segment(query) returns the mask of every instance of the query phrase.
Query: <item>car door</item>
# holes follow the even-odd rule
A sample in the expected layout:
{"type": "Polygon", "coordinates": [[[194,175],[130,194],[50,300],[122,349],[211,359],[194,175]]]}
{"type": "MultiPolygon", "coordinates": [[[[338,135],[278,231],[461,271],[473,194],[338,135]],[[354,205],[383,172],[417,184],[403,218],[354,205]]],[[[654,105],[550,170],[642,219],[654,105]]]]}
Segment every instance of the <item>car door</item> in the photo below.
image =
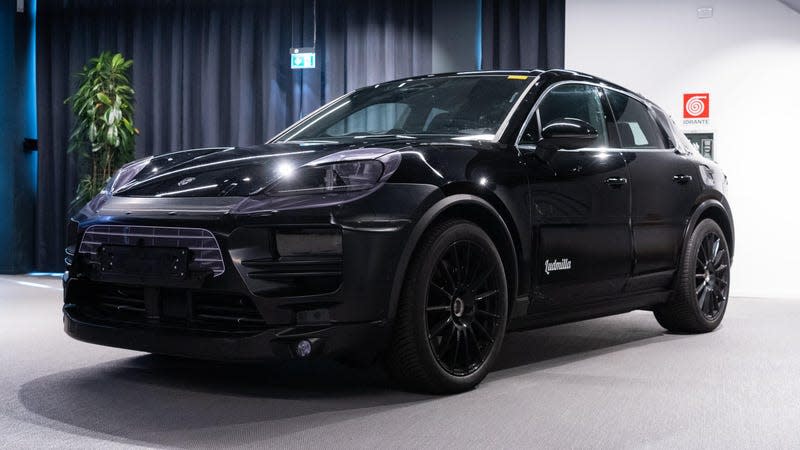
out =
{"type": "Polygon", "coordinates": [[[669,133],[655,121],[656,111],[644,103],[624,93],[607,89],[606,94],[619,134],[620,145],[630,176],[632,198],[631,217],[634,263],[631,281],[625,290],[634,291],[669,287],[677,261],[685,225],[700,189],[700,181],[693,165],[684,154],[676,151],[669,133]]]}
{"type": "Polygon", "coordinates": [[[577,82],[558,85],[545,93],[537,108],[530,116],[517,144],[529,169],[530,183],[534,265],[532,273],[533,297],[532,308],[536,311],[567,308],[619,294],[628,278],[631,266],[631,248],[629,224],[630,190],[625,162],[620,151],[609,151],[608,146],[615,145],[616,133],[609,134],[608,129],[614,126],[610,112],[602,99],[602,88],[577,82]],[[576,118],[590,123],[598,132],[598,137],[591,147],[572,150],[559,150],[547,161],[540,160],[533,152],[543,126],[563,118],[576,118]]]}

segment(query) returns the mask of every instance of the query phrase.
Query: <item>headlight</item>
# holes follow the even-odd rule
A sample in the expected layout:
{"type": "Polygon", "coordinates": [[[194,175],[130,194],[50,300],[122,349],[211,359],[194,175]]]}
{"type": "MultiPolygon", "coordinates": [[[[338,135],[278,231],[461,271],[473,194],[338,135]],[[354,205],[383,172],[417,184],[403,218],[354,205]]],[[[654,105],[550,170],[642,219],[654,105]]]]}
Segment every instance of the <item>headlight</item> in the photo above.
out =
{"type": "Polygon", "coordinates": [[[102,195],[112,194],[135,178],[140,173],[142,169],[150,163],[152,157],[148,157],[143,159],[137,160],[124,165],[110,178],[106,185],[100,193],[102,195]]]}
{"type": "Polygon", "coordinates": [[[133,180],[150,161],[152,157],[134,161],[123,166],[111,177],[101,191],[90,201],[84,206],[89,209],[83,212],[87,214],[94,213],[100,209],[117,190],[133,180]]]}
{"type": "Polygon", "coordinates": [[[365,161],[352,161],[315,165],[309,165],[294,169],[290,167],[279,167],[278,171],[281,177],[265,190],[265,194],[274,196],[287,195],[321,194],[359,191],[369,189],[377,184],[384,172],[384,165],[379,161],[373,160],[365,161]]]}

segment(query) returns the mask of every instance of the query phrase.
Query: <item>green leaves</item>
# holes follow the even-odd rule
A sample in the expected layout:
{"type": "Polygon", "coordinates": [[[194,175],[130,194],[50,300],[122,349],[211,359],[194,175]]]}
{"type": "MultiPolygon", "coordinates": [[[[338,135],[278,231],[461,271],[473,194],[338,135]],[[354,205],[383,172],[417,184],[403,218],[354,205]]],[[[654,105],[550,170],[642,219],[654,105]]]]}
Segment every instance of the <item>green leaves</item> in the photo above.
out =
{"type": "Polygon", "coordinates": [[[124,62],[125,61],[121,54],[117,53],[112,58],[112,68],[118,69],[124,62]]]}
{"type": "Polygon", "coordinates": [[[98,92],[96,95],[97,99],[101,101],[104,105],[111,106],[112,104],[112,100],[103,92],[98,92]]]}
{"type": "Polygon", "coordinates": [[[135,140],[138,130],[133,124],[134,106],[134,91],[129,83],[128,72],[133,65],[133,60],[127,60],[119,53],[104,52],[95,58],[92,58],[77,76],[80,82],[74,94],[65,100],[65,104],[70,104],[76,120],[70,139],[69,152],[79,151],[86,174],[79,183],[74,205],[79,206],[88,201],[101,190],[106,180],[122,165],[132,159],[135,140]]]}

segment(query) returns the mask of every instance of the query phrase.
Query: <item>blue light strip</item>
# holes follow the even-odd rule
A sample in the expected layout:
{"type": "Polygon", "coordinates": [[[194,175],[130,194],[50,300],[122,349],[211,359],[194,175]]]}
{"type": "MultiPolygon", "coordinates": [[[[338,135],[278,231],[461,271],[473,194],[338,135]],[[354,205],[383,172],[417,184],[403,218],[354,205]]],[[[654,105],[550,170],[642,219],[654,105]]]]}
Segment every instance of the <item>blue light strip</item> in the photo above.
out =
{"type": "Polygon", "coordinates": [[[477,70],[481,70],[482,62],[482,36],[483,32],[482,21],[482,12],[483,0],[476,0],[477,5],[476,18],[476,40],[475,45],[476,67],[477,70]]]}
{"type": "Polygon", "coordinates": [[[29,37],[30,41],[29,49],[30,49],[27,72],[29,78],[27,86],[28,90],[26,97],[28,103],[27,108],[28,116],[26,126],[26,131],[30,135],[27,137],[38,138],[37,109],[36,74],[36,20],[37,0],[29,0],[29,19],[31,24],[29,37]]]}
{"type": "MultiPolygon", "coordinates": [[[[30,50],[27,74],[28,78],[27,85],[28,92],[26,96],[27,103],[26,107],[28,116],[25,126],[26,130],[26,137],[38,139],[37,94],[36,71],[36,22],[37,0],[29,0],[29,19],[31,23],[30,32],[30,50]]],[[[38,155],[35,151],[30,157],[30,181],[34,198],[38,200],[38,155]]]]}
{"type": "Polygon", "coordinates": [[[56,277],[60,278],[63,276],[63,272],[31,272],[26,275],[33,277],[56,277]]]}

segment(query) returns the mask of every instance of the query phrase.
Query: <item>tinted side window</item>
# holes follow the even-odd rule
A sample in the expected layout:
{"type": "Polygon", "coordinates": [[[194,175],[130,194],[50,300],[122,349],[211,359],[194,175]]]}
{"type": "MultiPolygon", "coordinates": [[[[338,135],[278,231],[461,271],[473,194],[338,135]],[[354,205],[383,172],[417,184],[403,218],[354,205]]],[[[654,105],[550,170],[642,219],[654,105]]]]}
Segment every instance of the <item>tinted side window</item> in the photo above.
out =
{"type": "Polygon", "coordinates": [[[598,138],[590,147],[608,147],[608,140],[605,115],[603,109],[599,89],[594,86],[579,84],[565,84],[557,87],[548,92],[540,104],[537,111],[531,119],[520,140],[520,144],[535,144],[540,138],[539,129],[553,121],[568,118],[580,119],[589,123],[598,131],[598,138]]]}
{"type": "Polygon", "coordinates": [[[615,118],[620,137],[622,148],[661,149],[666,148],[661,131],[644,104],[626,95],[615,91],[606,90],[608,100],[615,118]]]}

